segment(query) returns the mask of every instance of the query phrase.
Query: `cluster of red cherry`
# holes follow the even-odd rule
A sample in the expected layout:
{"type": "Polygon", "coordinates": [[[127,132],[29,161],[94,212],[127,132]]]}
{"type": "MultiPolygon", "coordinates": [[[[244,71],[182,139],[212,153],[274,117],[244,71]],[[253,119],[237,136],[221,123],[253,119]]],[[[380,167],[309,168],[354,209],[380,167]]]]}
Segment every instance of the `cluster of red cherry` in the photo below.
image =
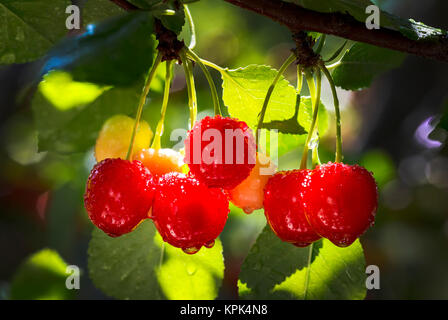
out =
{"type": "MultiPolygon", "coordinates": [[[[187,174],[180,154],[170,149],[141,149],[132,157],[132,161],[124,160],[122,153],[106,153],[113,144],[109,141],[115,129],[123,136],[123,126],[113,129],[111,124],[103,128],[97,141],[96,152],[98,163],[94,166],[88,179],[84,200],[89,217],[96,226],[112,237],[118,236],[132,231],[146,218],[152,219],[163,240],[189,254],[197,252],[202,246],[211,247],[223,229],[228,217],[230,201],[248,213],[263,207],[268,223],[279,238],[300,247],[306,246],[322,237],[327,238],[339,246],[348,246],[369,228],[373,222],[377,205],[377,188],[372,175],[360,166],[351,166],[340,163],[330,163],[319,166],[312,170],[298,170],[275,172],[275,168],[266,156],[256,152],[255,141],[251,130],[245,122],[219,116],[205,118],[195,124],[185,141],[185,161],[188,165],[187,174]],[[204,134],[209,128],[220,134],[223,139],[221,147],[210,149],[210,143],[204,143],[204,134]],[[228,129],[239,130],[243,137],[237,151],[237,144],[225,140],[235,138],[225,134],[228,129]],[[205,161],[204,154],[210,155],[213,161],[205,161]],[[230,156],[228,146],[229,142],[232,147],[230,156]],[[244,159],[239,158],[241,151],[244,155],[244,159]]],[[[136,136],[148,136],[141,132],[136,136]]]]}

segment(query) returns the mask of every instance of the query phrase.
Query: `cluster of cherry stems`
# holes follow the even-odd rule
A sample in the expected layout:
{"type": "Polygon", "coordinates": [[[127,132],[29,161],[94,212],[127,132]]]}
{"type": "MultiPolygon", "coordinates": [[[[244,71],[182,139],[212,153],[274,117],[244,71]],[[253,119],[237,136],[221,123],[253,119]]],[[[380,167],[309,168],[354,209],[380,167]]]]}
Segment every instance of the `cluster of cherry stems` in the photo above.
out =
{"type": "Polygon", "coordinates": [[[172,61],[166,61],[166,79],[161,115],[151,147],[149,145],[153,134],[148,124],[140,118],[152,80],[162,59],[160,52],[149,73],[142,93],[135,120],[123,115],[114,116],[104,124],[96,142],[95,155],[97,162],[88,179],[84,199],[86,209],[92,222],[112,238],[131,232],[145,219],[152,219],[163,240],[189,254],[196,253],[203,246],[210,248],[225,226],[229,211],[229,201],[247,213],[263,208],[268,223],[275,234],[282,240],[303,248],[324,237],[340,247],[349,246],[373,224],[377,206],[377,187],[372,174],[358,165],[348,165],[341,163],[342,155],[339,104],[331,75],[323,63],[316,67],[306,68],[298,67],[298,79],[297,90],[300,95],[304,73],[313,102],[313,118],[306,141],[299,169],[275,173],[275,166],[266,155],[258,150],[258,129],[262,123],[273,89],[284,71],[297,58],[293,54],[285,61],[267,93],[260,115],[256,138],[245,122],[221,116],[216,90],[205,65],[214,66],[211,62],[200,59],[191,49],[183,48],[180,55],[186,76],[189,101],[191,128],[185,141],[185,155],[170,149],[161,148],[161,140],[172,75],[172,61]],[[317,146],[311,143],[317,136],[317,118],[321,87],[321,71],[328,79],[332,89],[336,114],[336,161],[321,165],[317,153],[317,146]],[[191,61],[195,61],[203,70],[209,82],[215,107],[215,116],[196,121],[196,100],[191,61]],[[218,130],[223,138],[220,158],[210,162],[201,158],[197,161],[192,161],[198,149],[200,158],[211,142],[192,138],[202,135],[208,129],[218,130]],[[238,152],[244,152],[244,161],[229,161],[225,130],[239,130],[243,135],[243,149],[236,150],[236,144],[232,142],[233,148],[231,158],[235,160],[238,152]],[[312,149],[314,169],[307,169],[308,149],[312,149]]]}

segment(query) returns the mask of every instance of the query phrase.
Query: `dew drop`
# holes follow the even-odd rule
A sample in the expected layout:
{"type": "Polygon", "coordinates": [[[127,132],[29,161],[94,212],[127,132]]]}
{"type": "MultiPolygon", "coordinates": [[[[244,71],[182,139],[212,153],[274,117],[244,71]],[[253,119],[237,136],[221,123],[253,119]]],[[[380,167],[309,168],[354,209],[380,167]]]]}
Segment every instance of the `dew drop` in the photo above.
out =
{"type": "Polygon", "coordinates": [[[192,247],[190,248],[182,248],[182,250],[187,254],[191,254],[189,255],[194,254],[198,252],[201,249],[196,247],[192,247]]]}
{"type": "Polygon", "coordinates": [[[320,137],[316,136],[312,138],[309,143],[308,146],[311,149],[316,149],[314,148],[318,147],[319,142],[319,138],[320,137]]]}
{"type": "Polygon", "coordinates": [[[203,245],[207,248],[212,248],[215,244],[215,240],[212,240],[208,242],[203,245]]]}
{"type": "Polygon", "coordinates": [[[253,208],[249,207],[245,207],[244,209],[243,207],[243,211],[247,214],[251,214],[254,210],[253,208]]]}
{"type": "Polygon", "coordinates": [[[296,243],[291,243],[295,246],[301,248],[307,247],[307,246],[311,244],[307,242],[294,242],[296,243]]]}
{"type": "Polygon", "coordinates": [[[187,266],[186,270],[188,274],[188,275],[192,276],[196,273],[197,269],[196,265],[195,265],[191,263],[190,262],[187,266]]]}

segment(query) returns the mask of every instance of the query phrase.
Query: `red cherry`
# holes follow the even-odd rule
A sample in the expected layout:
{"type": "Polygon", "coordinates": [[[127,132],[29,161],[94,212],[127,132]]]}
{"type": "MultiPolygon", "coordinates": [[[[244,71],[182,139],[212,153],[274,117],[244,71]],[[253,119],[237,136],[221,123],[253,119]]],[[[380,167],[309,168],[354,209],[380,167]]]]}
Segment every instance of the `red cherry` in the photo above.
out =
{"type": "Polygon", "coordinates": [[[96,164],[92,170],[88,179],[84,196],[84,204],[90,219],[100,229],[110,236],[115,237],[130,232],[143,220],[148,217],[148,213],[151,207],[154,195],[153,178],[149,171],[138,161],[131,162],[123,159],[112,159],[108,158],[96,164]]]}
{"type": "Polygon", "coordinates": [[[190,132],[185,142],[185,162],[189,165],[190,173],[210,187],[217,188],[231,189],[235,187],[248,177],[256,161],[256,151],[254,138],[251,130],[245,122],[230,118],[218,116],[212,117],[207,117],[196,123],[190,132]],[[235,138],[230,135],[234,134],[235,138]]]}
{"type": "Polygon", "coordinates": [[[226,222],[229,211],[229,202],[221,189],[213,189],[209,188],[203,183],[193,177],[183,174],[174,172],[162,176],[159,180],[159,183],[154,201],[152,212],[152,217],[156,227],[165,242],[182,249],[189,254],[195,253],[203,246],[209,247],[213,246],[214,241],[222,231],[226,222]]]}
{"type": "Polygon", "coordinates": [[[315,241],[319,240],[321,237],[315,233],[306,219],[303,209],[302,193],[304,191],[306,180],[312,170],[293,170],[291,171],[280,171],[270,178],[265,188],[264,203],[265,215],[271,228],[278,237],[282,240],[293,244],[299,247],[305,247],[315,241]]]}
{"type": "Polygon", "coordinates": [[[349,246],[373,224],[377,207],[378,196],[376,183],[371,173],[364,168],[357,165],[348,165],[341,163],[330,163],[318,166],[311,174],[306,188],[303,194],[304,198],[305,214],[309,222],[315,231],[323,237],[327,238],[336,245],[342,247],[349,246]]]}

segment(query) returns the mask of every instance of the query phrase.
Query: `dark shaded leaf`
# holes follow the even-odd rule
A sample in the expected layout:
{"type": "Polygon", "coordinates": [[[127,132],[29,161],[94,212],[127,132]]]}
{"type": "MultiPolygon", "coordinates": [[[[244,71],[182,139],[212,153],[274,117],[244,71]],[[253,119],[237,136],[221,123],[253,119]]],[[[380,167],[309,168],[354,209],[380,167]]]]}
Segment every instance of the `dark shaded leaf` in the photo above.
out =
{"type": "Polygon", "coordinates": [[[65,12],[67,6],[72,2],[68,0],[24,0],[20,1],[10,0],[0,0],[0,65],[4,64],[23,63],[35,60],[41,57],[58,41],[68,32],[65,23],[67,16],[65,12]]]}
{"type": "Polygon", "coordinates": [[[406,55],[397,51],[382,48],[362,43],[356,43],[344,56],[340,62],[340,65],[334,70],[332,74],[335,84],[340,87],[349,90],[357,90],[365,88],[369,86],[375,77],[384,72],[393,68],[400,66],[406,55]]]}
{"type": "Polygon", "coordinates": [[[96,25],[92,23],[84,34],[66,39],[53,48],[48,55],[42,74],[54,69],[69,70],[75,80],[108,85],[130,85],[141,79],[152,63],[155,43],[153,33],[154,20],[151,14],[144,12],[138,12],[116,16],[96,25]]]}

